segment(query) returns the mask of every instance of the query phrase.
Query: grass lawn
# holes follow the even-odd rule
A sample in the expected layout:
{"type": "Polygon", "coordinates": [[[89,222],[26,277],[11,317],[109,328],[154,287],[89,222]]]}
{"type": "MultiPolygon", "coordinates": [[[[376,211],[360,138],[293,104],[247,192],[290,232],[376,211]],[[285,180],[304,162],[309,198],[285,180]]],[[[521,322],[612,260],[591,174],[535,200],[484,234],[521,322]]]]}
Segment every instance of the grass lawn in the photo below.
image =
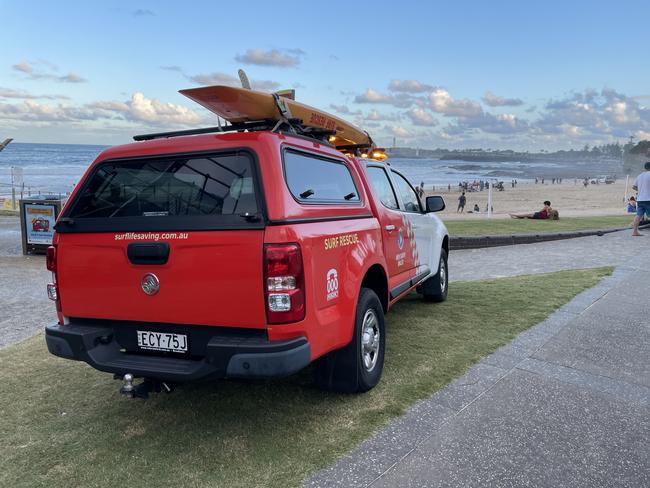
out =
{"type": "Polygon", "coordinates": [[[481,220],[449,220],[444,223],[452,236],[493,235],[502,235],[548,233],[588,230],[600,230],[629,227],[633,219],[633,215],[619,216],[579,217],[560,218],[558,221],[546,220],[518,219],[493,219],[481,218],[481,220]]]}
{"type": "Polygon", "coordinates": [[[599,268],[476,282],[451,283],[449,300],[441,304],[424,304],[415,293],[399,303],[387,317],[387,347],[384,377],[379,386],[366,394],[351,396],[324,393],[312,387],[308,370],[292,378],[270,382],[220,381],[212,384],[184,386],[170,395],[158,394],[146,401],[126,399],[117,394],[120,383],[82,363],[55,358],[47,353],[42,334],[0,352],[0,487],[44,486],[51,488],[137,486],[217,487],[296,486],[310,474],[336,460],[414,402],[443,387],[477,361],[543,319],[581,291],[598,283],[612,268],[599,268]],[[539,300],[539,289],[545,290],[545,300],[539,300]]]}

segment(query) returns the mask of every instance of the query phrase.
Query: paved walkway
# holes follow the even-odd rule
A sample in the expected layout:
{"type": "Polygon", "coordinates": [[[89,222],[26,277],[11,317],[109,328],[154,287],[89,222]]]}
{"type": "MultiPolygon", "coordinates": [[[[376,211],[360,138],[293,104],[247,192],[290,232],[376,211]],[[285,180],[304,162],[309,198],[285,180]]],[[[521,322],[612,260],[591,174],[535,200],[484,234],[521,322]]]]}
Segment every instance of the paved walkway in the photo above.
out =
{"type": "Polygon", "coordinates": [[[0,216],[0,349],[31,336],[41,329],[48,323],[56,321],[56,314],[54,304],[46,297],[46,285],[51,279],[51,274],[45,269],[45,256],[22,256],[21,241],[18,218],[0,216]]]}
{"type": "Polygon", "coordinates": [[[569,269],[590,268],[604,266],[618,266],[637,256],[644,255],[647,260],[650,248],[650,228],[643,237],[635,238],[630,237],[631,230],[623,231],[604,235],[523,245],[452,251],[449,259],[450,279],[456,281],[477,280],[526,274],[542,273],[569,269]]]}
{"type": "MultiPolygon", "coordinates": [[[[632,254],[636,246],[644,246],[645,260],[614,258],[620,265],[612,275],[593,288],[584,292],[544,322],[521,334],[512,342],[470,369],[466,374],[412,409],[337,463],[306,482],[306,486],[377,487],[476,487],[493,486],[650,487],[650,300],[650,262],[647,258],[648,243],[630,242],[627,232],[623,239],[601,240],[600,257],[578,251],[570,261],[561,251],[568,241],[528,246],[462,252],[477,259],[476,275],[463,270],[455,274],[456,279],[479,279],[498,269],[500,276],[553,269],[559,264],[543,256],[546,246],[556,247],[561,269],[606,264],[604,256],[632,254]],[[500,254],[502,261],[491,255],[495,250],[500,254]]],[[[575,241],[570,244],[577,252],[583,244],[575,241]]],[[[463,263],[460,252],[455,265],[463,263]]]]}

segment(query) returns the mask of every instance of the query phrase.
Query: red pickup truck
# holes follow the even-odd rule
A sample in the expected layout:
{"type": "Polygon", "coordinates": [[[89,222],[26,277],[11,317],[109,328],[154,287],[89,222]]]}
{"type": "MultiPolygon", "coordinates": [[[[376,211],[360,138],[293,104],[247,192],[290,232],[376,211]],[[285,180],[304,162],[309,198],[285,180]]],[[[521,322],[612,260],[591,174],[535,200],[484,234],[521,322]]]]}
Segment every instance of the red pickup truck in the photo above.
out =
{"type": "Polygon", "coordinates": [[[95,368],[127,379],[144,378],[148,385],[166,385],[211,378],[267,378],[293,374],[313,362],[317,385],[342,392],[363,392],[377,385],[382,373],[386,338],[383,316],[395,302],[416,288],[427,301],[443,301],[447,295],[448,232],[433,212],[445,208],[441,197],[429,197],[423,205],[411,184],[388,164],[345,154],[322,140],[265,130],[158,138],[107,149],[89,167],[58,219],[54,241],[47,254],[47,265],[54,275],[47,292],[57,305],[58,323],[45,327],[48,351],[63,358],[84,361],[95,368]]]}

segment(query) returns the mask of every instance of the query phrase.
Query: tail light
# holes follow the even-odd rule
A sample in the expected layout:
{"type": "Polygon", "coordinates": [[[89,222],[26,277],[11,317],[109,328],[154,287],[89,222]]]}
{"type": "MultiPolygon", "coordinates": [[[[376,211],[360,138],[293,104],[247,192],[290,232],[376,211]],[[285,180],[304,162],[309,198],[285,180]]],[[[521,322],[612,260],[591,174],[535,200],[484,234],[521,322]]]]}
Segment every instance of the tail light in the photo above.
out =
{"type": "Polygon", "coordinates": [[[299,321],[305,318],[305,304],[304,271],[300,247],[296,244],[270,244],[265,246],[265,269],[264,284],[266,299],[267,320],[269,324],[279,324],[299,321]]]}
{"type": "Polygon", "coordinates": [[[57,254],[55,246],[50,246],[47,248],[46,259],[46,266],[48,270],[52,272],[52,282],[47,285],[47,289],[48,299],[55,301],[57,312],[61,312],[61,303],[58,291],[57,278],[57,254]]]}
{"type": "Polygon", "coordinates": [[[50,246],[47,248],[46,259],[46,266],[48,270],[54,273],[56,272],[56,247],[54,246],[50,246]]]}

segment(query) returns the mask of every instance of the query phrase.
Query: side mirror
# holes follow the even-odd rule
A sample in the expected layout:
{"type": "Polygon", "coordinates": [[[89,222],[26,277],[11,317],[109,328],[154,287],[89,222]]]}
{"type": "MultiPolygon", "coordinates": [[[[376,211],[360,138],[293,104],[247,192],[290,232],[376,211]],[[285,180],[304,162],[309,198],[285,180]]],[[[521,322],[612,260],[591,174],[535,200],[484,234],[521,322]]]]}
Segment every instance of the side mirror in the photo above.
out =
{"type": "Polygon", "coordinates": [[[426,213],[433,212],[438,212],[444,210],[446,207],[444,200],[441,196],[428,196],[426,199],[426,213]]]}

